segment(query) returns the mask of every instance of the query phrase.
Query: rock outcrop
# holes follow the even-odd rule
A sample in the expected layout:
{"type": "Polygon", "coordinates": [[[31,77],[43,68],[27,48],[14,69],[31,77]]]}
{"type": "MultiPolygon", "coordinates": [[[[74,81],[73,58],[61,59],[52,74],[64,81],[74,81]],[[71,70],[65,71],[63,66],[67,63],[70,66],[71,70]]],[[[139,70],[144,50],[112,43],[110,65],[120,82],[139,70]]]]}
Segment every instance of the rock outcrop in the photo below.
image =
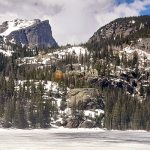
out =
{"type": "Polygon", "coordinates": [[[101,96],[98,90],[93,88],[78,88],[76,89],[72,89],[68,92],[67,97],[67,104],[69,108],[78,107],[80,109],[85,109],[83,110],[90,109],[101,109],[101,108],[103,101],[101,96]]]}

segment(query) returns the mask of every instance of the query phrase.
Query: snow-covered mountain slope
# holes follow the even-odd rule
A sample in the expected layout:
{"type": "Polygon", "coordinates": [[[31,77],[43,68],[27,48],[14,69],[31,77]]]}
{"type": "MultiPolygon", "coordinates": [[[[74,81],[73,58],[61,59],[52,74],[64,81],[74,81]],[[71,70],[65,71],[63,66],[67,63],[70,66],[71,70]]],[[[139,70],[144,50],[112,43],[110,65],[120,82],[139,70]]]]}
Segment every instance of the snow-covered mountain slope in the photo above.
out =
{"type": "Polygon", "coordinates": [[[4,36],[5,41],[7,41],[15,43],[19,45],[24,45],[29,47],[30,48],[36,48],[34,47],[41,48],[45,48],[54,47],[58,46],[55,40],[52,35],[51,27],[48,20],[42,21],[38,19],[32,20],[22,20],[16,19],[18,20],[11,21],[7,21],[3,23],[0,26],[0,36],[4,36]]]}
{"type": "MultiPolygon", "coordinates": [[[[88,55],[88,53],[87,49],[80,46],[75,46],[65,49],[63,49],[59,51],[59,50],[53,53],[53,55],[58,55],[58,59],[59,57],[60,59],[65,56],[68,55],[74,55],[78,57],[80,56],[78,55],[85,55],[87,53],[88,55]]],[[[48,54],[51,55],[51,54],[52,53],[48,54]]]]}
{"type": "Polygon", "coordinates": [[[136,52],[138,56],[139,65],[142,67],[143,65],[144,67],[144,62],[150,62],[150,53],[148,53],[140,49],[135,48],[135,47],[128,46],[124,48],[121,52],[121,53],[124,52],[127,54],[128,58],[129,59],[133,58],[134,53],[136,52]]]}
{"type": "Polygon", "coordinates": [[[84,55],[89,53],[87,49],[88,48],[86,48],[79,46],[73,46],[73,47],[61,49],[58,49],[54,52],[48,53],[44,55],[40,54],[38,56],[32,57],[26,57],[19,59],[18,60],[18,61],[20,65],[25,64],[36,64],[49,65],[54,63],[62,59],[64,59],[68,56],[70,55],[71,56],[77,57],[79,60],[79,56],[80,58],[83,54],[84,57],[84,55]]]}

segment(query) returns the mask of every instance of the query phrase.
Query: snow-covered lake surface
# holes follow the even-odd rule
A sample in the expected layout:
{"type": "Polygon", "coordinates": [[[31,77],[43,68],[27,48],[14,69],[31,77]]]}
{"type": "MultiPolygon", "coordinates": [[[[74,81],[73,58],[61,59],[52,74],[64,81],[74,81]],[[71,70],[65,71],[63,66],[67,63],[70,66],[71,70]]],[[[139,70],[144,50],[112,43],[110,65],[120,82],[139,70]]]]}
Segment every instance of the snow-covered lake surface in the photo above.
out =
{"type": "Polygon", "coordinates": [[[4,129],[0,129],[0,150],[150,150],[150,132],[140,131],[108,131],[97,129],[64,129],[34,130],[18,130],[12,129],[8,130],[4,129]]]}

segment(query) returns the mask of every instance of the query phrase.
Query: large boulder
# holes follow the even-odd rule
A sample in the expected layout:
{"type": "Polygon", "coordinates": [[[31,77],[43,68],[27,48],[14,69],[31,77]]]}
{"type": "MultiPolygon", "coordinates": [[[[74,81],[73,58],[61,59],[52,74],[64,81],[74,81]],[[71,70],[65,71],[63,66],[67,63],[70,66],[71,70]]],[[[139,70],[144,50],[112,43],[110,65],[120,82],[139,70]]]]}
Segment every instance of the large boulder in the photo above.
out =
{"type": "Polygon", "coordinates": [[[0,118],[0,128],[8,128],[12,127],[12,123],[8,121],[7,122],[4,118],[0,118]]]}
{"type": "Polygon", "coordinates": [[[73,118],[68,118],[67,121],[67,123],[65,127],[68,128],[78,128],[79,124],[84,120],[80,120],[79,118],[71,117],[73,118]]]}
{"type": "Polygon", "coordinates": [[[91,121],[86,121],[82,122],[79,126],[79,128],[91,128],[95,127],[95,123],[91,121]]]}
{"type": "Polygon", "coordinates": [[[98,90],[94,88],[79,88],[75,89],[71,89],[68,93],[67,96],[67,104],[69,108],[78,107],[76,108],[83,109],[100,109],[102,104],[100,103],[103,103],[101,96],[98,90]]]}
{"type": "Polygon", "coordinates": [[[4,128],[8,128],[12,127],[12,123],[10,122],[5,121],[4,123],[3,121],[2,127],[4,128]]]}

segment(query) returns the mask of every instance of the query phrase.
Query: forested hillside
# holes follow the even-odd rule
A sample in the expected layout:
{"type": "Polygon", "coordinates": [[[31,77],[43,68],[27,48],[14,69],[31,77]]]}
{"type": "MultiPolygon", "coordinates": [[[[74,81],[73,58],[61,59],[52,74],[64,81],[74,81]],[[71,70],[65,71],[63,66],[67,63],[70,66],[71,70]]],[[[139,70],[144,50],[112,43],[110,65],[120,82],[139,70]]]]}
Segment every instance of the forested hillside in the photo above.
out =
{"type": "Polygon", "coordinates": [[[59,127],[61,126],[69,128],[89,128],[98,127],[110,129],[120,129],[118,130],[135,129],[150,130],[150,62],[149,39],[149,26],[150,20],[149,16],[140,17],[122,18],[114,21],[98,30],[90,40],[84,45],[73,46],[69,45],[57,48],[53,48],[41,49],[37,48],[31,49],[26,46],[22,47],[12,43],[1,41],[0,50],[0,126],[7,128],[40,128],[59,127]]]}

